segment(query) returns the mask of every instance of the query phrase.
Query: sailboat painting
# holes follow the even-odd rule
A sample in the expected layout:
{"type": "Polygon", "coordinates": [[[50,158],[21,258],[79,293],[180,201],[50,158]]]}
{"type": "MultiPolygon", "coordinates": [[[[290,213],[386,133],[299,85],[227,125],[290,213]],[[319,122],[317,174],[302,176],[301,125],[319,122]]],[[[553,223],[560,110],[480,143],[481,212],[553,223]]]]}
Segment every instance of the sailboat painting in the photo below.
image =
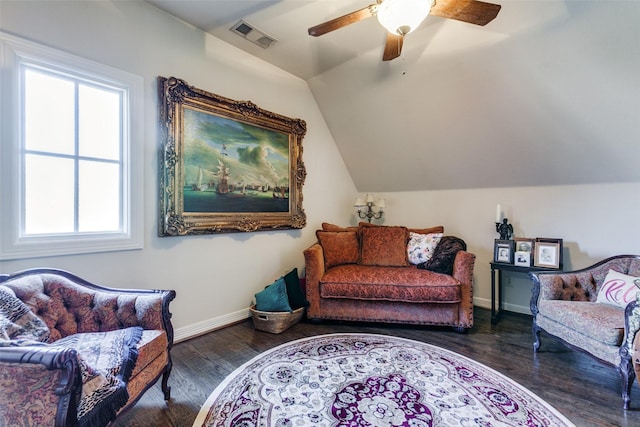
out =
{"type": "Polygon", "coordinates": [[[271,130],[190,108],[184,108],[184,212],[287,212],[289,208],[289,134],[271,130]]]}
{"type": "Polygon", "coordinates": [[[237,101],[188,85],[185,81],[175,77],[158,77],[160,149],[160,205],[159,236],[174,236],[236,232],[270,231],[282,229],[300,229],[306,226],[306,215],[302,206],[302,189],[307,174],[302,157],[302,142],[307,130],[305,121],[262,109],[250,101],[237,101]]]}

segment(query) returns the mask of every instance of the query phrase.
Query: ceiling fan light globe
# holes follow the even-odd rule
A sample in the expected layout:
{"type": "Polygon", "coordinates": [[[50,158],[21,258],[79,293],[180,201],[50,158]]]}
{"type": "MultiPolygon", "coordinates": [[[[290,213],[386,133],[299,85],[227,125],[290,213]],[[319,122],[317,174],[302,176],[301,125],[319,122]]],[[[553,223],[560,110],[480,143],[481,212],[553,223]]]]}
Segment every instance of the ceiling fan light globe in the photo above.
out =
{"type": "Polygon", "coordinates": [[[381,25],[390,32],[394,34],[405,35],[416,29],[428,15],[432,4],[432,0],[385,0],[377,7],[377,18],[381,25]]]}

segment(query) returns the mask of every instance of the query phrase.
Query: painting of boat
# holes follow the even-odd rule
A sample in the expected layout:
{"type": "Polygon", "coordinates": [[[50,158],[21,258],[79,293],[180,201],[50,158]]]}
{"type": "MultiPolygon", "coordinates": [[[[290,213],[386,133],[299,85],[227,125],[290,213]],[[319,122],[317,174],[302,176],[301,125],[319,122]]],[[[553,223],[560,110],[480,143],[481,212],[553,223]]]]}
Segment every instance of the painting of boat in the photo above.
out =
{"type": "Polygon", "coordinates": [[[204,182],[204,172],[202,168],[199,168],[198,176],[197,181],[196,183],[192,184],[192,190],[197,191],[204,191],[208,189],[209,185],[208,183],[204,182]]]}
{"type": "Polygon", "coordinates": [[[275,186],[273,190],[273,198],[282,199],[288,199],[289,197],[289,188],[284,186],[275,186]]]}
{"type": "Polygon", "coordinates": [[[218,160],[218,163],[216,176],[219,180],[216,190],[217,194],[221,195],[225,195],[229,193],[230,189],[229,187],[228,180],[230,174],[230,170],[222,161],[218,160]]]}

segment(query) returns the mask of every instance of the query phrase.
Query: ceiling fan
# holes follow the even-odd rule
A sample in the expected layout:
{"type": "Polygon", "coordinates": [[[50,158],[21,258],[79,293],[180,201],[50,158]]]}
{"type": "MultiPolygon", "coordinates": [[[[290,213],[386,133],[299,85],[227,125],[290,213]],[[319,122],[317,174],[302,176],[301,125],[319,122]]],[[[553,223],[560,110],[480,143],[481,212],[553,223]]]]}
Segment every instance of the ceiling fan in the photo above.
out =
{"type": "Polygon", "coordinates": [[[382,60],[387,61],[400,57],[404,36],[416,29],[428,14],[483,26],[492,21],[501,9],[501,5],[474,0],[377,0],[374,4],[307,29],[310,36],[319,36],[373,16],[377,17],[381,25],[386,28],[388,32],[382,60]]]}

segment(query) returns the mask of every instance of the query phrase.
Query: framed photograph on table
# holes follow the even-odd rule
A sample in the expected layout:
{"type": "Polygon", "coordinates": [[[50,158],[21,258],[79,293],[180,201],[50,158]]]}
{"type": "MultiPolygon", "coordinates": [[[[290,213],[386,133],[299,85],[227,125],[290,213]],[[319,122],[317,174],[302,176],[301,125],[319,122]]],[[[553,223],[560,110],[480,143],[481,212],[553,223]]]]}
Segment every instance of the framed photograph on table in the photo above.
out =
{"type": "MultiPolygon", "coordinates": [[[[532,253],[531,252],[523,251],[515,251],[514,256],[514,265],[524,267],[530,267],[531,265],[531,257],[532,253]]],[[[516,249],[517,247],[517,242],[516,244],[516,249]]]]}
{"type": "Polygon", "coordinates": [[[518,252],[526,252],[533,253],[535,239],[531,238],[514,238],[515,244],[515,251],[518,252]]]}
{"type": "Polygon", "coordinates": [[[500,240],[496,239],[494,245],[494,262],[500,263],[511,264],[513,263],[514,245],[515,242],[512,240],[500,240]]]}
{"type": "Polygon", "coordinates": [[[562,267],[562,239],[537,238],[534,247],[534,266],[539,267],[558,269],[562,267]]]}

